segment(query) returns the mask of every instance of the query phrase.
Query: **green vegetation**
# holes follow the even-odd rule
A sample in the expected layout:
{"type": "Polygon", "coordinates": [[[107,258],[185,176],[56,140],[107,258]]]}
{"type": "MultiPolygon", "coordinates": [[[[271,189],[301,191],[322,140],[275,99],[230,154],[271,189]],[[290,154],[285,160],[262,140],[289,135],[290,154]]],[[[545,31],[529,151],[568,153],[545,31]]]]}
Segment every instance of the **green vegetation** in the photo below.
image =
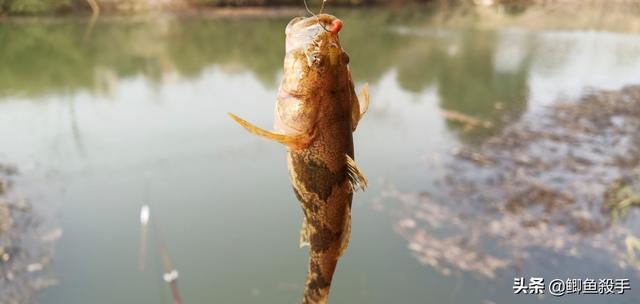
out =
{"type": "MultiPolygon", "coordinates": [[[[302,7],[303,0],[165,0],[161,1],[147,0],[95,0],[98,6],[109,11],[125,11],[151,9],[176,9],[210,7],[276,7],[281,6],[302,7]]],[[[47,14],[74,11],[91,11],[90,0],[0,0],[0,14],[18,15],[39,14],[47,14]]],[[[327,4],[333,7],[352,6],[368,6],[377,5],[392,6],[425,3],[433,3],[446,6],[477,3],[473,0],[329,0],[327,4]]],[[[504,11],[509,14],[518,14],[525,10],[525,4],[531,4],[537,0],[491,0],[495,3],[508,4],[504,11]]],[[[309,6],[314,10],[318,8],[321,0],[307,0],[309,6]]]]}
{"type": "Polygon", "coordinates": [[[284,34],[281,29],[288,19],[257,20],[249,22],[238,20],[211,20],[201,19],[192,21],[182,20],[178,21],[162,20],[170,24],[142,21],[97,23],[88,41],[84,40],[87,24],[80,19],[69,22],[53,22],[43,26],[39,22],[31,24],[8,23],[0,28],[0,41],[6,42],[0,52],[3,67],[0,71],[0,96],[16,95],[34,97],[77,90],[88,90],[98,93],[108,87],[112,80],[142,75],[159,81],[164,73],[175,71],[184,77],[194,77],[213,64],[225,67],[237,66],[251,71],[266,84],[274,85],[282,60],[284,34]]]}
{"type": "MultiPolygon", "coordinates": [[[[178,18],[106,20],[97,22],[87,40],[88,19],[80,18],[57,20],[18,22],[5,22],[0,29],[0,40],[4,46],[0,51],[3,67],[0,71],[0,96],[25,96],[31,98],[80,90],[101,94],[120,79],[142,75],[152,81],[161,81],[166,73],[175,73],[183,77],[197,77],[212,66],[233,71],[249,71],[266,86],[275,87],[282,68],[284,51],[284,26],[291,17],[249,19],[243,18],[178,18]]],[[[440,96],[442,108],[471,115],[480,119],[492,121],[495,127],[490,129],[476,128],[467,131],[460,123],[451,122],[450,126],[459,132],[462,139],[482,138],[500,129],[503,124],[500,119],[507,110],[514,117],[526,106],[527,60],[514,71],[497,71],[494,67],[494,57],[497,40],[493,32],[467,28],[445,35],[438,33],[438,27],[430,24],[433,17],[430,10],[392,9],[336,10],[349,29],[340,34],[343,45],[350,55],[355,81],[374,84],[390,72],[394,72],[400,85],[408,91],[418,93],[427,89],[435,89],[440,96]],[[502,109],[496,109],[496,103],[500,103],[502,109]]]]}
{"type": "Polygon", "coordinates": [[[627,262],[631,265],[636,268],[640,268],[640,239],[630,234],[625,238],[625,245],[627,250],[626,254],[627,262]]]}
{"type": "Polygon", "coordinates": [[[636,182],[632,181],[628,182],[622,181],[615,183],[611,187],[605,198],[607,202],[607,205],[610,210],[613,222],[626,218],[630,210],[634,206],[640,206],[640,190],[637,184],[640,182],[640,177],[638,177],[636,182]]]}
{"type": "MultiPolygon", "coordinates": [[[[267,5],[271,6],[294,5],[301,5],[303,1],[297,0],[190,0],[189,2],[208,5],[223,6],[262,6],[267,5]]],[[[417,0],[413,1],[409,0],[394,0],[390,1],[376,0],[329,0],[332,5],[351,5],[374,4],[404,3],[429,2],[425,0],[421,1],[417,0]]],[[[308,0],[309,5],[319,3],[320,0],[308,0]]]]}
{"type": "Polygon", "coordinates": [[[56,12],[70,8],[72,4],[79,3],[81,0],[0,0],[0,12],[4,12],[12,14],[34,14],[56,12]]]}
{"type": "MultiPolygon", "coordinates": [[[[228,6],[302,6],[302,0],[178,0],[160,1],[163,3],[156,3],[151,0],[96,0],[99,6],[111,11],[133,10],[142,8],[167,7],[171,8],[182,7],[194,7],[209,6],[213,7],[228,6]]],[[[90,11],[91,8],[87,0],[0,0],[0,14],[18,15],[56,13],[71,11],[90,11]]],[[[428,0],[395,0],[391,1],[373,0],[331,0],[331,5],[336,6],[370,5],[377,4],[389,4],[408,3],[431,2],[428,0]]],[[[320,2],[309,0],[309,5],[316,5],[320,2]]]]}

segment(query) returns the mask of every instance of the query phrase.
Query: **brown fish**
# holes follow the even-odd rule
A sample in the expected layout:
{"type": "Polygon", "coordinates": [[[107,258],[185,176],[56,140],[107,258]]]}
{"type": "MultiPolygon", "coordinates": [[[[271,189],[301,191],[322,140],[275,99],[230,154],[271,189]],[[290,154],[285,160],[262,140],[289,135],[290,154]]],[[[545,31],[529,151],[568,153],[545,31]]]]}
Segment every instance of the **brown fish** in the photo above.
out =
{"type": "Polygon", "coordinates": [[[285,144],[288,148],[288,166],[293,190],[303,209],[304,217],[299,246],[310,245],[310,258],[303,303],[326,303],[332,279],[338,260],[348,245],[351,229],[351,205],[353,192],[359,188],[364,190],[367,185],[367,180],[355,164],[352,133],[368,107],[368,85],[363,86],[361,104],[355,93],[349,65],[349,57],[340,45],[338,34],[343,25],[342,21],[331,15],[322,14],[306,18],[298,17],[290,21],[286,28],[286,54],[284,62],[284,76],[279,90],[275,109],[274,132],[263,130],[232,114],[232,118],[252,133],[285,144]]]}

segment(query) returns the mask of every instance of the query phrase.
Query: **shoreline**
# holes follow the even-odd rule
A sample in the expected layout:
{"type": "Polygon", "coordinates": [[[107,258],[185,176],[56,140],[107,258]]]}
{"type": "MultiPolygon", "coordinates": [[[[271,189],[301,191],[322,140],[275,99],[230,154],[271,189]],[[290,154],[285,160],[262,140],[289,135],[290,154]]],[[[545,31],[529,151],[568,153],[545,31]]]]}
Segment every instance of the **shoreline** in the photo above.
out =
{"type": "MultiPolygon", "coordinates": [[[[107,1],[98,1],[98,15],[126,15],[152,13],[161,13],[194,14],[203,13],[209,15],[240,16],[250,16],[279,15],[288,12],[301,12],[306,13],[305,7],[302,2],[298,3],[269,3],[265,4],[245,2],[245,4],[215,3],[197,3],[181,0],[152,1],[140,0],[109,0],[107,1]]],[[[93,11],[86,1],[76,2],[62,7],[43,10],[33,10],[29,8],[18,11],[13,11],[0,5],[0,19],[11,17],[63,16],[82,15],[91,15],[93,11]]],[[[336,9],[355,8],[364,9],[374,7],[392,8],[397,7],[442,5],[442,1],[436,0],[397,0],[392,2],[372,1],[362,1],[332,2],[325,7],[325,11],[336,9]]],[[[315,12],[320,8],[314,3],[309,3],[309,8],[315,12]]]]}
{"type": "MultiPolygon", "coordinates": [[[[484,6],[469,4],[446,5],[438,4],[436,0],[428,2],[412,2],[402,5],[397,4],[335,5],[328,7],[325,11],[337,15],[345,15],[349,17],[356,17],[363,12],[374,10],[382,10],[410,17],[415,10],[433,10],[433,15],[418,24],[420,27],[445,26],[456,28],[464,28],[473,27],[488,30],[505,27],[526,29],[531,31],[546,30],[568,31],[583,30],[629,33],[636,33],[640,31],[640,3],[632,4],[624,1],[613,3],[607,11],[603,12],[601,7],[593,3],[574,6],[561,1],[556,5],[543,5],[537,4],[509,6],[503,5],[484,6]],[[577,9],[582,12],[580,18],[573,17],[577,9]],[[546,22],[540,23],[540,16],[545,16],[546,22]],[[514,7],[520,10],[514,11],[509,9],[514,7]],[[620,20],[627,20],[622,24],[620,20]]],[[[267,19],[274,18],[283,18],[308,15],[304,7],[283,5],[279,6],[236,6],[187,5],[179,7],[169,7],[132,11],[105,10],[94,18],[89,10],[73,10],[58,14],[46,14],[0,15],[0,24],[12,23],[19,24],[56,22],[62,20],[90,24],[117,21],[131,22],[152,21],[159,17],[180,18],[204,18],[238,20],[253,18],[267,19]]]]}
{"type": "MultiPolygon", "coordinates": [[[[281,0],[272,2],[261,0],[250,1],[198,0],[74,0],[61,4],[57,4],[51,0],[43,0],[39,5],[21,2],[25,0],[8,0],[0,4],[0,20],[9,17],[46,16],[95,15],[124,15],[154,13],[202,14],[220,16],[248,16],[281,15],[293,12],[306,12],[305,7],[302,1],[291,1],[281,0]]],[[[573,0],[395,0],[391,1],[369,0],[338,0],[330,1],[326,1],[325,10],[352,8],[364,9],[369,8],[379,8],[422,7],[429,6],[443,9],[462,8],[485,8],[518,13],[532,7],[542,8],[549,13],[558,10],[573,12],[589,7],[604,10],[617,9],[621,8],[626,11],[640,11],[640,3],[634,0],[593,0],[589,1],[573,0]]],[[[318,2],[307,1],[310,9],[315,12],[319,9],[318,2]]]]}

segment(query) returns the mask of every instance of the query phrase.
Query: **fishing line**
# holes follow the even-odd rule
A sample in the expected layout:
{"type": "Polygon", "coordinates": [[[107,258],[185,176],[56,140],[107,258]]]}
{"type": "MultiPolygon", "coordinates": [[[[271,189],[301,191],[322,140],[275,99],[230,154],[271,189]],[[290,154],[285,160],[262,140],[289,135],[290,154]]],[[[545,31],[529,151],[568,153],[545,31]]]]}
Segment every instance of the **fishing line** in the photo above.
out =
{"type": "Polygon", "coordinates": [[[307,12],[316,17],[317,20],[319,25],[327,32],[331,32],[321,23],[318,15],[322,13],[324,9],[326,0],[322,0],[322,3],[319,11],[318,14],[313,13],[309,8],[307,3],[306,0],[303,0],[304,5],[307,12]]]}
{"type": "MultiPolygon", "coordinates": [[[[145,177],[144,205],[141,207],[140,218],[142,228],[140,250],[140,269],[144,270],[144,265],[146,253],[146,246],[147,228],[150,221],[152,231],[151,231],[155,238],[156,249],[159,253],[164,271],[162,277],[165,282],[169,284],[174,304],[181,304],[182,302],[177,282],[178,276],[178,272],[173,264],[166,246],[161,235],[157,218],[151,218],[149,198],[148,182],[150,174],[146,172],[145,177]]],[[[162,297],[164,300],[164,293],[162,293],[162,297]]]]}

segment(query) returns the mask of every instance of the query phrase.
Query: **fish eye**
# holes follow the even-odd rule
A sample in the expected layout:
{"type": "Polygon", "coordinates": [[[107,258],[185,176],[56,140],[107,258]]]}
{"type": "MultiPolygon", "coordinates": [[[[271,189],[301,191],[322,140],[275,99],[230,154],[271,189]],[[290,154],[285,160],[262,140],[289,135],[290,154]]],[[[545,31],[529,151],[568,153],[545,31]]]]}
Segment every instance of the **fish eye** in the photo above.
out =
{"type": "Polygon", "coordinates": [[[346,52],[341,53],[343,54],[343,59],[345,64],[349,64],[350,60],[350,59],[348,55],[346,52]]]}

